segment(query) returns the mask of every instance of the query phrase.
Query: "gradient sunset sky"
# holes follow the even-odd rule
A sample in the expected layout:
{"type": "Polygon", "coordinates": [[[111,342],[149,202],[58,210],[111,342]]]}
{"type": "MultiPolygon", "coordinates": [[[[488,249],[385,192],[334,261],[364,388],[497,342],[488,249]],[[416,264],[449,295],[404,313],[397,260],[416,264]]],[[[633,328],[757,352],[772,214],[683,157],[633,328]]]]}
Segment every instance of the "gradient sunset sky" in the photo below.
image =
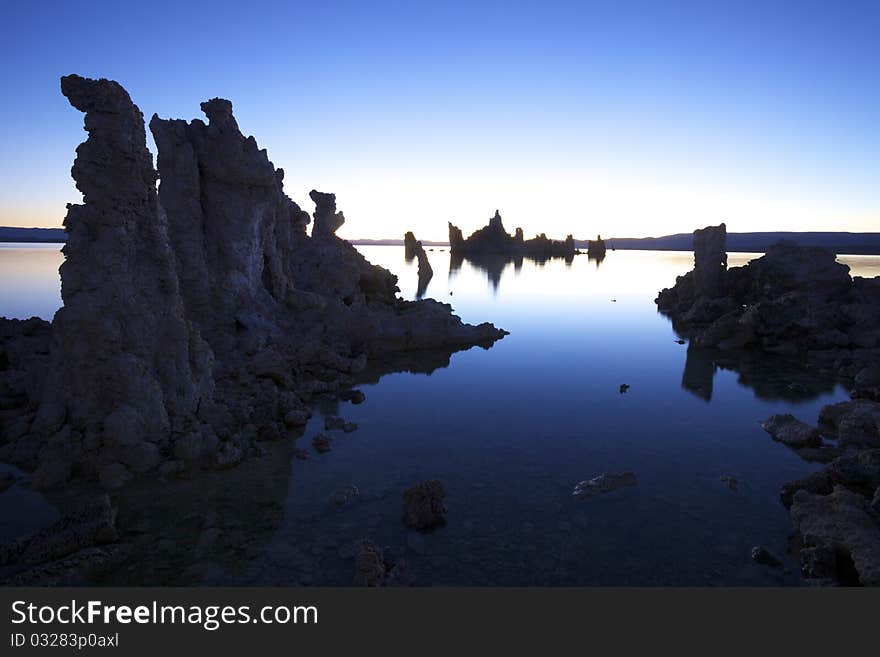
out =
{"type": "Polygon", "coordinates": [[[726,220],[729,231],[780,230],[880,231],[880,2],[368,2],[93,2],[7,2],[0,28],[4,89],[0,112],[4,136],[0,160],[0,225],[60,226],[67,203],[80,200],[69,174],[76,146],[85,138],[81,116],[59,92],[59,76],[72,72],[120,81],[146,116],[197,118],[201,101],[216,96],[231,98],[242,132],[254,135],[276,166],[285,168],[286,193],[311,212],[308,190],[334,191],[348,221],[339,234],[345,237],[398,238],[409,229],[422,239],[445,239],[449,219],[470,233],[499,208],[508,228],[563,237],[663,235],[726,220]]]}

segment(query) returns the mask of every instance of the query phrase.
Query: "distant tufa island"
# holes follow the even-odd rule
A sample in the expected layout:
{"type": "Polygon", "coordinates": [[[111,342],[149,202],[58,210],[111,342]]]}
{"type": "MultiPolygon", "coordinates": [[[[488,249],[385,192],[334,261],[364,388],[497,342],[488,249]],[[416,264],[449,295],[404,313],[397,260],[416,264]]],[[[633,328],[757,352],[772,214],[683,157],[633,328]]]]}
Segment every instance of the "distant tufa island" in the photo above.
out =
{"type": "Polygon", "coordinates": [[[508,234],[503,225],[498,209],[486,226],[474,232],[465,240],[461,230],[450,222],[448,226],[451,252],[464,255],[473,254],[485,255],[489,254],[538,257],[561,257],[572,256],[577,252],[573,235],[568,235],[564,241],[550,239],[543,233],[529,240],[524,239],[522,228],[517,228],[514,235],[508,234]]]}

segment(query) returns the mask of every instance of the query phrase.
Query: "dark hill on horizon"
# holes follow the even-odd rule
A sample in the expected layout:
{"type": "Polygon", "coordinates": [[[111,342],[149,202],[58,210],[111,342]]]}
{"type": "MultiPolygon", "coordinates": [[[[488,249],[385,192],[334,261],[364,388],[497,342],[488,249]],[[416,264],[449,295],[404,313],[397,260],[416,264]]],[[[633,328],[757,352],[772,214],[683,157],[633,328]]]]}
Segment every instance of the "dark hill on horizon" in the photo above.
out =
{"type": "MultiPolygon", "coordinates": [[[[840,254],[880,254],[880,233],[820,232],[792,232],[777,231],[771,232],[727,233],[727,252],[764,252],[771,245],[782,240],[787,240],[802,246],[814,246],[823,247],[840,254]]],[[[607,248],[626,250],[693,250],[693,233],[683,233],[654,238],[614,238],[606,239],[607,248]]],[[[577,241],[578,246],[586,246],[586,242],[577,241]]]]}
{"type": "MultiPolygon", "coordinates": [[[[764,252],[770,245],[781,240],[789,240],[801,246],[820,246],[841,254],[880,255],[880,233],[822,232],[794,232],[777,231],[771,232],[727,233],[727,250],[731,252],[764,252]]],[[[681,233],[659,237],[631,238],[608,238],[604,241],[609,249],[633,250],[693,250],[693,233],[681,233]]],[[[61,228],[0,227],[0,242],[60,243],[66,240],[65,231],[61,228]]],[[[353,245],[403,245],[403,239],[350,239],[353,245]]],[[[425,247],[449,247],[449,241],[421,240],[425,247]]],[[[576,247],[586,249],[588,245],[588,240],[575,240],[576,247]]]]}

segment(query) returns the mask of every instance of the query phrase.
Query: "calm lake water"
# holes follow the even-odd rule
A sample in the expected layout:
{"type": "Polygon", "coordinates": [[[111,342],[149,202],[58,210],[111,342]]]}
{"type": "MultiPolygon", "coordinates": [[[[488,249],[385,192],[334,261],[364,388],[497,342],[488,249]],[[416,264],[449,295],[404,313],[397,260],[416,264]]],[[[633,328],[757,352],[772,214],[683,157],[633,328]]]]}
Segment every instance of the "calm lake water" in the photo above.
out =
{"type": "MultiPolygon", "coordinates": [[[[133,490],[126,512],[150,530],[141,559],[110,583],[350,584],[353,571],[353,545],[366,537],[406,560],[416,585],[770,585],[800,583],[797,565],[788,554],[790,515],[779,503],[779,486],[816,468],[770,438],[757,423],[773,413],[790,412],[813,424],[822,406],[848,397],[837,384],[777,362],[725,361],[678,344],[669,321],[655,311],[655,294],[693,266],[690,252],[611,251],[601,264],[578,255],[570,265],[560,260],[485,269],[467,261],[450,273],[448,249],[428,250],[435,274],[425,295],[450,303],[465,322],[491,321],[511,333],[489,350],[478,348],[453,355],[450,364],[428,374],[394,373],[364,386],[365,404],[334,403],[318,410],[299,442],[304,448],[323,427],[322,413],[337,413],[359,425],[357,432],[336,436],[333,452],[301,461],[283,457],[209,475],[203,480],[133,490]],[[427,535],[405,530],[401,522],[400,494],[409,485],[427,478],[441,478],[447,490],[447,526],[427,535]],[[634,471],[638,485],[584,501],[571,497],[575,484],[604,472],[634,471]],[[779,570],[752,563],[750,549],[761,544],[785,560],[779,570]],[[329,501],[335,489],[357,485],[361,498],[340,508],[329,501]],[[205,507],[220,518],[221,529],[206,537],[205,507]],[[735,491],[720,479],[725,474],[739,480],[735,491]]],[[[62,258],[57,245],[1,245],[0,250],[0,315],[50,317],[60,303],[57,270],[62,258]]],[[[412,299],[417,286],[416,263],[405,263],[402,247],[359,247],[368,259],[398,274],[403,295],[412,299]]],[[[857,275],[880,275],[880,256],[841,257],[857,275]]],[[[19,485],[1,495],[3,533],[9,535],[17,514],[4,502],[26,491],[19,485]]],[[[731,265],[743,264],[754,255],[731,254],[731,265]]]]}

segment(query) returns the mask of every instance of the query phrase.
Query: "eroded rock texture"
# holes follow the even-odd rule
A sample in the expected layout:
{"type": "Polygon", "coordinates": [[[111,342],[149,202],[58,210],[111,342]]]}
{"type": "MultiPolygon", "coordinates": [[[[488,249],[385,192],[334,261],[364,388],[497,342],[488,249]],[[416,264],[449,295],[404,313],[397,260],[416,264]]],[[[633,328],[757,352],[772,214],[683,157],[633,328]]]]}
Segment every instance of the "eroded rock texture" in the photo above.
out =
{"type": "Polygon", "coordinates": [[[308,420],[308,407],[316,394],[338,394],[366,364],[409,350],[437,350],[446,354],[478,344],[487,347],[505,334],[490,324],[464,325],[448,306],[434,301],[407,302],[397,298],[397,277],[372,264],[335,233],[345,220],[333,194],[311,191],[316,208],[311,236],[306,231],[310,216],[283,193],[283,171],[275,167],[253,138],[242,135],[228,100],[216,98],[201,104],[207,122],[151,118],[150,127],[158,148],[158,174],[146,148],[143,115],[119,83],[72,76],[62,78],[62,92],[84,115],[89,138],[78,149],[72,173],[85,202],[69,206],[65,226],[69,235],[61,271],[63,304],[50,329],[43,324],[2,322],[0,370],[4,402],[2,459],[34,469],[36,485],[52,488],[79,474],[114,489],[147,472],[176,472],[191,466],[229,467],[247,455],[255,440],[281,437],[308,420]]]}

